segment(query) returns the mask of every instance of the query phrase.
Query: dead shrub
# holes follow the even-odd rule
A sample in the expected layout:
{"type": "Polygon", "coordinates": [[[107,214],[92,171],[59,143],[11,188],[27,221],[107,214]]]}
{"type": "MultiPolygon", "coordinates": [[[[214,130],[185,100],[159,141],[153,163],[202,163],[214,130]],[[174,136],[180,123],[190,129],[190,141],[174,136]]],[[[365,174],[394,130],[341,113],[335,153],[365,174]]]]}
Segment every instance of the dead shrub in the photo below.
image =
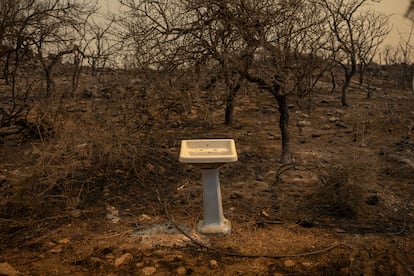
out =
{"type": "Polygon", "coordinates": [[[25,168],[22,172],[23,178],[9,185],[8,196],[3,198],[0,204],[0,220],[7,223],[2,222],[0,240],[8,240],[15,233],[22,231],[28,231],[35,236],[46,227],[50,228],[71,218],[73,214],[82,214],[83,210],[98,209],[104,210],[106,204],[119,208],[140,209],[151,215],[155,206],[153,202],[157,202],[156,189],[165,198],[170,194],[169,190],[170,186],[166,185],[175,169],[175,163],[176,156],[170,152],[169,148],[161,145],[165,140],[136,135],[130,136],[118,129],[110,132],[105,129],[96,128],[85,132],[81,129],[73,129],[62,132],[51,141],[46,141],[44,145],[40,145],[31,153],[36,160],[34,164],[25,168]]]}
{"type": "Polygon", "coordinates": [[[319,185],[317,189],[310,200],[309,207],[321,214],[337,217],[351,218],[355,217],[358,213],[364,200],[364,193],[373,187],[376,180],[376,176],[374,160],[370,159],[370,157],[361,155],[357,156],[351,155],[344,155],[343,158],[331,162],[330,165],[324,167],[319,175],[320,181],[319,185]]]}
{"type": "Polygon", "coordinates": [[[157,201],[155,190],[160,190],[161,195],[169,194],[168,189],[169,173],[174,170],[176,156],[170,152],[168,147],[160,146],[166,140],[137,134],[129,134],[119,128],[114,128],[110,131],[104,128],[91,128],[85,129],[79,128],[79,123],[60,129],[55,137],[49,141],[45,141],[44,145],[38,144],[32,153],[35,160],[33,164],[22,169],[22,178],[14,183],[10,183],[7,197],[3,198],[0,204],[0,221],[9,223],[2,223],[0,241],[9,239],[12,234],[22,231],[27,231],[36,236],[37,231],[41,232],[46,227],[62,223],[74,214],[82,214],[81,210],[87,210],[92,207],[97,207],[104,210],[106,203],[121,208],[146,209],[146,214],[151,214],[150,206],[157,201]]]}
{"type": "Polygon", "coordinates": [[[92,203],[111,201],[121,201],[122,197],[126,198],[131,189],[143,186],[145,182],[155,181],[151,177],[152,175],[159,176],[165,173],[171,161],[168,153],[162,152],[163,148],[158,146],[154,140],[142,135],[127,133],[124,129],[114,127],[114,129],[96,128],[85,131],[75,129],[61,133],[52,145],[48,146],[48,149],[42,152],[37,164],[33,169],[33,174],[39,177],[40,181],[33,183],[33,189],[37,195],[45,199],[52,197],[60,202],[64,202],[64,210],[82,209],[92,203]],[[110,191],[110,195],[104,196],[105,189],[110,191]],[[168,159],[163,161],[163,157],[168,159]]]}
{"type": "MultiPolygon", "coordinates": [[[[177,145],[177,137],[168,131],[172,121],[178,121],[188,113],[190,97],[183,100],[185,104],[183,110],[174,109],[183,98],[175,97],[179,91],[175,89],[164,97],[148,91],[145,95],[139,93],[126,95],[116,94],[111,98],[98,98],[86,99],[63,98],[56,102],[51,100],[47,103],[38,103],[28,117],[33,124],[52,130],[40,133],[40,139],[31,143],[32,149],[25,152],[24,161],[29,164],[21,168],[21,177],[8,186],[7,197],[3,197],[0,203],[0,220],[9,223],[2,223],[0,240],[7,240],[18,231],[26,231],[37,235],[32,228],[42,222],[58,224],[74,215],[78,216],[84,210],[100,208],[104,211],[106,204],[122,209],[144,210],[149,215],[159,212],[157,194],[168,200],[171,196],[171,183],[177,175],[177,155],[175,149],[177,145]]],[[[43,227],[54,227],[50,225],[35,228],[41,234],[43,227]]]]}

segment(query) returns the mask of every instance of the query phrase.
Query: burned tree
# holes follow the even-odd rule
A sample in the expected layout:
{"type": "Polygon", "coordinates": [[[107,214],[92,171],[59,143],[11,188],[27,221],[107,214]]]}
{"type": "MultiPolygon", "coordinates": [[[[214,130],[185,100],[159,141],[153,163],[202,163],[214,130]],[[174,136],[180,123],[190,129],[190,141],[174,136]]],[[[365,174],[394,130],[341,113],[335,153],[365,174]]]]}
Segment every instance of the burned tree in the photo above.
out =
{"type": "Polygon", "coordinates": [[[53,69],[65,55],[83,53],[79,44],[82,42],[84,34],[81,32],[89,19],[96,11],[96,3],[91,2],[87,4],[80,3],[72,0],[60,1],[56,0],[50,1],[50,0],[38,4],[43,10],[33,20],[32,25],[36,26],[36,32],[31,33],[31,42],[34,47],[36,54],[41,66],[46,84],[46,91],[44,95],[47,99],[53,93],[53,69]],[[46,57],[53,57],[49,59],[46,57]],[[49,55],[53,53],[53,56],[49,55]]]}
{"type": "Polygon", "coordinates": [[[375,56],[378,52],[380,46],[384,41],[384,40],[391,30],[389,23],[389,16],[370,10],[360,14],[357,19],[358,23],[355,25],[357,37],[356,38],[357,42],[356,47],[359,63],[359,82],[362,86],[363,82],[363,77],[367,67],[371,64],[375,56]]]}
{"type": "Polygon", "coordinates": [[[36,74],[43,70],[45,83],[46,95],[50,94],[53,80],[52,69],[62,56],[73,51],[75,43],[79,39],[78,30],[95,10],[95,3],[83,4],[73,0],[62,1],[58,0],[6,0],[0,2],[0,58],[3,69],[3,76],[10,85],[10,92],[1,103],[2,112],[9,118],[7,124],[13,124],[13,121],[24,119],[33,105],[33,101],[43,88],[39,82],[36,74]],[[46,62],[46,57],[52,52],[58,53],[55,59],[46,62]]]}
{"type": "Polygon", "coordinates": [[[116,16],[112,16],[112,17],[108,19],[104,18],[100,23],[93,19],[85,26],[85,35],[84,35],[86,43],[84,51],[83,51],[92,71],[92,76],[97,76],[98,72],[106,68],[111,58],[118,49],[117,49],[112,32],[116,21],[116,16]]]}
{"type": "Polygon", "coordinates": [[[320,0],[321,6],[329,16],[328,20],[330,28],[330,33],[332,34],[334,42],[332,45],[332,50],[335,54],[335,62],[343,69],[344,77],[344,82],[342,86],[342,94],[341,101],[343,106],[349,106],[347,95],[350,84],[353,77],[357,71],[357,67],[361,57],[365,58],[367,51],[371,56],[373,51],[376,51],[378,46],[383,40],[387,34],[389,29],[387,25],[380,25],[380,23],[387,23],[388,19],[372,12],[367,16],[360,11],[370,2],[379,2],[372,0],[320,0]],[[365,25],[368,19],[375,22],[368,22],[371,24],[365,25]]]}
{"type": "Polygon", "coordinates": [[[279,114],[279,126],[282,137],[282,163],[288,163],[292,161],[290,148],[289,119],[288,98],[292,96],[302,97],[311,93],[317,81],[329,67],[329,63],[323,62],[324,51],[327,41],[324,36],[325,30],[325,15],[318,12],[318,6],[311,1],[289,1],[280,3],[271,9],[267,9],[267,14],[261,14],[266,18],[272,18],[271,24],[265,24],[261,29],[251,28],[251,33],[245,36],[245,41],[252,48],[257,48],[256,54],[261,53],[261,60],[252,56],[249,62],[253,64],[244,68],[243,75],[247,80],[258,84],[260,88],[271,93],[277,102],[279,114]],[[276,21],[272,14],[280,14],[276,21]]]}
{"type": "MultiPolygon", "coordinates": [[[[186,0],[163,3],[156,1],[130,1],[120,1],[127,8],[123,22],[127,32],[125,36],[131,39],[136,65],[141,68],[152,68],[163,71],[194,67],[198,68],[195,73],[200,74],[200,66],[204,66],[203,70],[214,72],[214,77],[206,81],[223,82],[227,89],[225,100],[226,104],[225,119],[226,124],[232,124],[233,118],[233,110],[235,98],[240,88],[242,80],[238,71],[238,66],[246,46],[241,43],[240,33],[236,28],[237,21],[235,21],[240,15],[236,9],[236,4],[240,1],[194,1],[186,0]]],[[[212,87],[208,83],[203,87],[212,87]]]]}
{"type": "MultiPolygon", "coordinates": [[[[305,86],[297,72],[305,64],[309,65],[318,59],[322,46],[316,46],[326,42],[322,35],[326,32],[320,26],[325,20],[324,15],[320,16],[315,1],[292,1],[204,0],[200,1],[184,0],[171,2],[122,0],[121,2],[126,10],[124,24],[126,30],[125,37],[131,38],[137,62],[143,67],[151,66],[162,70],[187,66],[195,66],[200,63],[208,65],[210,69],[219,73],[214,82],[223,81],[227,88],[225,122],[231,124],[234,102],[237,92],[245,80],[258,84],[259,88],[269,92],[275,97],[280,114],[279,123],[282,134],[282,161],[287,164],[291,159],[288,127],[289,115],[287,97],[292,94],[299,95],[291,80],[296,79],[297,85],[305,86]],[[313,48],[308,48],[313,44],[313,48]]],[[[302,71],[302,75],[315,77],[315,79],[305,79],[307,88],[298,93],[306,94],[306,89],[310,89],[320,73],[313,70],[302,71]]]]}

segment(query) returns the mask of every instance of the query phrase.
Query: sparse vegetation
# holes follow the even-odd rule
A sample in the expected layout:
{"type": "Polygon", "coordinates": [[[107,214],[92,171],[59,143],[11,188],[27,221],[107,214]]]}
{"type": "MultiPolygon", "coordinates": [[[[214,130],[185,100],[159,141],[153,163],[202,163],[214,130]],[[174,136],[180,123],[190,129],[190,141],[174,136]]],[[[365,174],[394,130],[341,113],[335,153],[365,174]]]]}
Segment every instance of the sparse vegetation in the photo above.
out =
{"type": "MultiPolygon", "coordinates": [[[[329,36],[327,18],[338,19],[342,10],[319,11],[329,4],[325,1],[251,1],[237,0],[215,1],[122,1],[124,16],[113,15],[103,22],[97,20],[98,3],[48,0],[1,1],[0,8],[0,61],[4,79],[0,81],[0,272],[4,262],[27,274],[135,274],[152,272],[186,274],[286,273],[337,275],[391,273],[402,276],[413,271],[412,210],[414,147],[412,132],[414,118],[412,93],[397,83],[402,78],[407,84],[412,78],[411,66],[394,61],[388,51],[385,65],[371,63],[387,28],[385,16],[369,14],[378,36],[363,28],[357,29],[359,38],[371,41],[351,57],[344,56],[343,49],[329,36]],[[180,221],[189,235],[203,214],[199,170],[178,162],[180,140],[194,138],[235,138],[239,161],[225,166],[221,172],[224,212],[233,225],[233,235],[225,237],[200,237],[200,244],[190,244],[173,226],[180,221]],[[370,87],[343,76],[340,66],[348,68],[350,59],[376,68],[364,77],[370,87]],[[332,78],[349,86],[347,92],[352,106],[344,110],[330,84],[332,78]],[[169,225],[168,233],[140,236],[137,232],[162,225],[169,225]],[[401,69],[411,74],[400,77],[401,69]]],[[[342,40],[344,22],[329,21],[342,40]]],[[[356,9],[367,0],[345,1],[348,9],[356,9]]]]}
{"type": "Polygon", "coordinates": [[[331,215],[340,218],[355,218],[359,210],[363,209],[365,199],[364,195],[375,187],[377,179],[376,178],[377,174],[376,169],[378,167],[372,157],[362,155],[346,154],[341,157],[341,159],[333,160],[331,164],[323,168],[319,177],[320,181],[319,186],[316,191],[309,204],[310,208],[314,209],[317,213],[324,215],[331,215]]]}

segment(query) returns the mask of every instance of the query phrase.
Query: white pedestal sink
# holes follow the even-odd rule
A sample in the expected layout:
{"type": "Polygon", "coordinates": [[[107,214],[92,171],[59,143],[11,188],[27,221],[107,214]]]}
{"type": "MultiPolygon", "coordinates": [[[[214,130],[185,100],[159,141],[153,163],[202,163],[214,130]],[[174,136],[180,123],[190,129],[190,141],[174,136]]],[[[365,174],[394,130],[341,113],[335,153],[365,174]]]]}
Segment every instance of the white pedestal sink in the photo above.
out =
{"type": "Polygon", "coordinates": [[[201,233],[206,234],[219,234],[223,235],[231,233],[231,223],[225,218],[223,214],[221,194],[219,178],[219,167],[229,162],[233,162],[237,161],[237,153],[233,139],[207,139],[203,140],[183,140],[181,143],[181,149],[179,159],[180,162],[192,164],[202,169],[203,195],[203,207],[204,215],[203,220],[199,222],[197,230],[201,233]]]}

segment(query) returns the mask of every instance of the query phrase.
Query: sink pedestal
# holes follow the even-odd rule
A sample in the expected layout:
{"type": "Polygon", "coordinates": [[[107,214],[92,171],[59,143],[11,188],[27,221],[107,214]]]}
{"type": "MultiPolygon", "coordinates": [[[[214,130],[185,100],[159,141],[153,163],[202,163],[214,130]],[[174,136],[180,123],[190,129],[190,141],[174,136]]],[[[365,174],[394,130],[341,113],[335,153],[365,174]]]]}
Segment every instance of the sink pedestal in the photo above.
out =
{"type": "Polygon", "coordinates": [[[231,222],[224,218],[222,205],[221,192],[219,178],[219,171],[218,167],[213,169],[202,169],[203,193],[203,205],[204,219],[199,222],[197,229],[200,233],[207,234],[221,234],[225,235],[231,233],[231,222]]]}
{"type": "Polygon", "coordinates": [[[199,223],[197,229],[200,233],[207,234],[225,235],[231,233],[231,224],[228,220],[224,218],[222,204],[219,176],[219,168],[225,164],[230,162],[234,162],[238,159],[234,139],[197,139],[193,140],[182,140],[179,161],[185,163],[191,164],[202,169],[203,193],[203,207],[204,217],[199,223]]]}

